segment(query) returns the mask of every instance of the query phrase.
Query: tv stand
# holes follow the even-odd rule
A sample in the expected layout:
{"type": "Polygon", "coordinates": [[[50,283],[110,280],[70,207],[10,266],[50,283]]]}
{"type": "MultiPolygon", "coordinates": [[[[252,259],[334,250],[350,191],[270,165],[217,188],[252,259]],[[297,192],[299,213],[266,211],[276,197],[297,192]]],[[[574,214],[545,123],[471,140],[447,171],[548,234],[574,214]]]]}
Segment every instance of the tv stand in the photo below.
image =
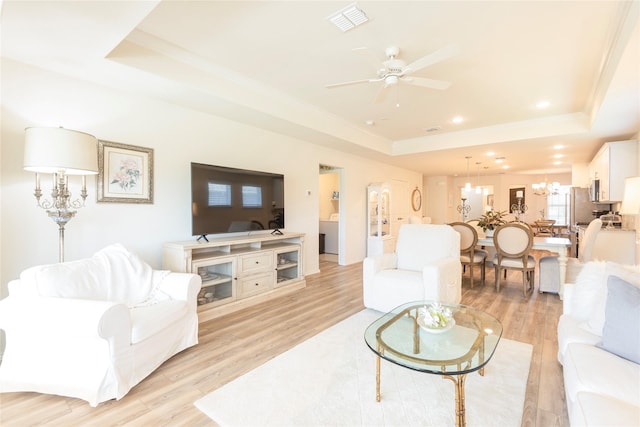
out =
{"type": "Polygon", "coordinates": [[[206,236],[207,235],[202,234],[204,235],[200,235],[197,240],[198,242],[202,239],[203,239],[207,242],[209,242],[209,241],[206,236]]]}
{"type": "Polygon", "coordinates": [[[270,233],[273,235],[283,235],[283,232],[277,228],[275,229],[270,233]]]}
{"type": "Polygon", "coordinates": [[[306,283],[303,273],[303,252],[304,234],[287,232],[271,233],[265,230],[261,233],[233,237],[225,236],[221,237],[215,236],[204,240],[165,243],[163,247],[163,269],[172,271],[198,274],[202,279],[202,286],[198,296],[198,315],[200,323],[286,294],[305,287],[306,283]]]}

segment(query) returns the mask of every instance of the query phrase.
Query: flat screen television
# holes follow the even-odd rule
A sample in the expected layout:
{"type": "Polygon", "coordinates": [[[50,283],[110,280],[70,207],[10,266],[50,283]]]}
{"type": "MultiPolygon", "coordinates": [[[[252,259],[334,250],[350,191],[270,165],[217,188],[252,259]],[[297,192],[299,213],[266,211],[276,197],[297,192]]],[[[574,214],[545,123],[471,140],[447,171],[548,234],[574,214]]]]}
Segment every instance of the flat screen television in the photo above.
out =
{"type": "Polygon", "coordinates": [[[196,163],[191,162],[191,181],[192,235],[206,238],[207,234],[246,232],[260,230],[271,230],[277,232],[284,227],[284,175],[257,171],[196,163]]]}

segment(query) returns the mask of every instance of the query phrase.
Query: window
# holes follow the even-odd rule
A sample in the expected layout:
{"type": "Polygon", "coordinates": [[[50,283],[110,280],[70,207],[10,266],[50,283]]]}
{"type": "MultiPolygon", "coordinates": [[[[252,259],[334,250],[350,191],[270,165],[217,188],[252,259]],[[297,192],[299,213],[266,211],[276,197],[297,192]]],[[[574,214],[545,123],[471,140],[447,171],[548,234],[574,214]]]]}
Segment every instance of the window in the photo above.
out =
{"type": "Polygon", "coordinates": [[[542,215],[546,219],[551,219],[556,221],[556,224],[564,225],[569,224],[570,206],[570,200],[569,193],[570,185],[559,186],[559,190],[557,194],[552,194],[547,197],[547,213],[542,215]]]}
{"type": "Polygon", "coordinates": [[[208,182],[208,206],[219,207],[231,207],[231,185],[227,184],[212,182],[208,182]]]}
{"type": "Polygon", "coordinates": [[[260,186],[242,185],[242,204],[244,208],[262,208],[262,190],[260,186]]]}

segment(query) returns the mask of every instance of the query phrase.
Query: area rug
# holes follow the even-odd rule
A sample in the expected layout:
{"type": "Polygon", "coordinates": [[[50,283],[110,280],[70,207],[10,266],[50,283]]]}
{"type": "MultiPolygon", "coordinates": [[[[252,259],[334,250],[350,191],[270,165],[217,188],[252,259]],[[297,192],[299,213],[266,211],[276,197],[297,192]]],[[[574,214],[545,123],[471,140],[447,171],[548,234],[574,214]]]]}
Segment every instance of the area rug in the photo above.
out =
{"type": "MultiPolygon", "coordinates": [[[[259,426],[453,426],[455,402],[454,383],[439,376],[413,371],[381,360],[381,402],[375,402],[375,355],[364,343],[364,329],[382,314],[365,309],[313,337],[246,374],[194,402],[198,408],[222,427],[259,426]]],[[[477,373],[468,374],[466,382],[466,420],[468,426],[520,426],[521,422],[532,351],[531,345],[502,338],[494,355],[486,367],[484,378],[477,373]]]]}

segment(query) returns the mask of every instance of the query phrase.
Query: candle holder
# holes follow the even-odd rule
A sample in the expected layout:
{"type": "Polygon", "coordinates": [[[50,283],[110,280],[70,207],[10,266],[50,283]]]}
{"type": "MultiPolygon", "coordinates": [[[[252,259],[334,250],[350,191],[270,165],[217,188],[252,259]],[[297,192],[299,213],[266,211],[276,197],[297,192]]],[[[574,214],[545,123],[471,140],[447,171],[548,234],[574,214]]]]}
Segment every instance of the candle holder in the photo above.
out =
{"type": "Polygon", "coordinates": [[[77,210],[85,206],[85,202],[88,194],[86,188],[86,176],[82,176],[82,187],[80,193],[80,198],[72,200],[72,195],[69,189],[69,176],[64,173],[64,170],[53,174],[53,185],[50,198],[42,198],[42,192],[40,186],[40,175],[36,172],[36,187],[34,193],[38,207],[45,209],[48,215],[59,227],[59,262],[64,262],[64,234],[65,226],[75,215],[77,210]]]}
{"type": "Polygon", "coordinates": [[[460,214],[461,212],[462,222],[466,222],[466,217],[470,210],[471,210],[471,206],[466,204],[466,198],[461,198],[462,204],[457,206],[457,210],[460,214]]]}
{"type": "Polygon", "coordinates": [[[517,197],[517,204],[512,204],[511,208],[511,212],[516,214],[517,220],[518,222],[522,222],[522,217],[527,210],[528,210],[528,206],[522,203],[523,201],[523,197],[517,197]]]}

